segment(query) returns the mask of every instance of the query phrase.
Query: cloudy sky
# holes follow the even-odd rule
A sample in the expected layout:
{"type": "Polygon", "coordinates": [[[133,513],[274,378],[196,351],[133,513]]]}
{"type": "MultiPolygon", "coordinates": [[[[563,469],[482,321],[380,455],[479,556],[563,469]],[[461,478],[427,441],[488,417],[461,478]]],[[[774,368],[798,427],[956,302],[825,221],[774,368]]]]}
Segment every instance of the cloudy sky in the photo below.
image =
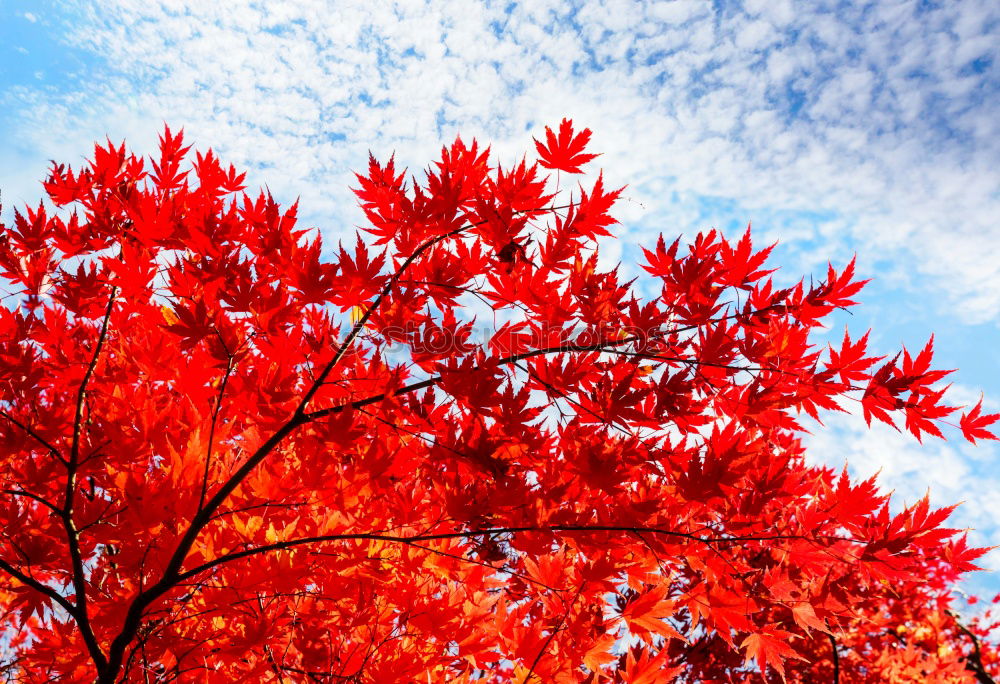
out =
{"type": "MultiPolygon", "coordinates": [[[[97,139],[127,140],[139,152],[152,152],[163,123],[184,128],[189,140],[249,169],[252,186],[265,184],[284,202],[301,196],[304,218],[334,240],[362,221],[348,188],[370,151],[419,171],[457,134],[491,142],[506,163],[530,148],[532,136],[566,116],[594,131],[593,145],[610,184],[628,184],[617,241],[607,246],[609,258],[630,264],[661,230],[670,237],[716,226],[732,233],[752,221],[759,241],[781,240],[775,259],[786,279],[824,272],[827,259],[841,265],[857,253],[860,273],[875,279],[854,314],[836,321],[859,334],[870,326],[879,352],[918,347],[935,331],[938,365],[958,369],[952,400],[972,404],[985,392],[987,408],[1000,408],[1000,8],[994,0],[751,0],[741,3],[703,0],[595,2],[434,0],[427,2],[102,0],[95,2],[4,0],[0,5],[0,180],[6,219],[14,207],[38,200],[48,159],[79,165],[97,139]]],[[[810,439],[813,457],[866,474],[881,469],[883,483],[911,502],[929,487],[936,503],[966,502],[954,519],[981,544],[1000,544],[1000,448],[952,441],[920,444],[887,428],[866,431],[861,418],[835,416],[810,439]]],[[[984,593],[1000,592],[1000,573],[978,575],[970,586],[984,593]]],[[[1000,550],[986,564],[1000,571],[1000,550]]]]}

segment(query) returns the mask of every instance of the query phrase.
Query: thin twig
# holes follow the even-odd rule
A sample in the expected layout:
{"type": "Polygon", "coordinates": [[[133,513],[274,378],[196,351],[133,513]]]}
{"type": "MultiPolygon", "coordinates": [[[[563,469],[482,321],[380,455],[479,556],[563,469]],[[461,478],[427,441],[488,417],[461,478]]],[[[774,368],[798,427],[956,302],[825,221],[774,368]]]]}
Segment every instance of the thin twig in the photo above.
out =
{"type": "Polygon", "coordinates": [[[541,647],[524,678],[521,684],[527,684],[534,675],[534,671],[556,634],[560,631],[568,616],[569,612],[585,586],[586,580],[580,586],[574,596],[568,603],[559,621],[551,630],[547,638],[541,647]]]}
{"type": "Polygon", "coordinates": [[[65,465],[68,464],[66,460],[58,450],[49,442],[29,426],[23,423],[4,411],[0,409],[0,415],[18,427],[27,434],[48,450],[51,455],[65,465]]]}
{"type": "Polygon", "coordinates": [[[604,525],[551,525],[547,526],[519,526],[475,529],[453,532],[409,535],[394,535],[377,532],[336,534],[302,538],[249,548],[225,554],[177,575],[177,582],[185,581],[196,575],[223,564],[273,551],[317,543],[356,540],[383,541],[409,544],[420,542],[481,536],[496,536],[521,533],[596,533],[604,532],[651,533],[701,543],[709,546],[750,542],[789,540],[815,541],[820,539],[828,541],[846,541],[865,544],[867,540],[835,535],[772,534],[762,535],[722,535],[714,537],[650,526],[604,525]]]}
{"type": "Polygon", "coordinates": [[[61,516],[63,510],[43,497],[24,490],[8,489],[3,489],[2,493],[14,496],[20,496],[34,500],[42,504],[48,508],[53,512],[61,516]]]}
{"type": "MultiPolygon", "coordinates": [[[[227,350],[228,360],[226,369],[221,381],[211,419],[206,457],[199,499],[198,508],[199,512],[203,507],[207,491],[209,474],[213,451],[215,434],[224,396],[229,378],[234,368],[234,359],[231,353],[227,350]]],[[[225,344],[223,340],[223,348],[225,348],[225,344]]]]}

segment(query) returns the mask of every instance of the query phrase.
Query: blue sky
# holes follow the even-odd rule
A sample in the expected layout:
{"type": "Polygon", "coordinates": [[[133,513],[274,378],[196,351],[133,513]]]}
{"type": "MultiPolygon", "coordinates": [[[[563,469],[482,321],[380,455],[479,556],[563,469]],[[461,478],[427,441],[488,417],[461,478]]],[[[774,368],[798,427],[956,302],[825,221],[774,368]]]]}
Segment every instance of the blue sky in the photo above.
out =
{"type": "MultiPolygon", "coordinates": [[[[253,185],[266,184],[284,202],[301,195],[304,218],[331,239],[346,235],[362,220],[348,188],[370,149],[419,171],[455,134],[491,141],[505,162],[530,147],[530,137],[565,115],[594,130],[593,147],[610,183],[628,184],[617,241],[607,245],[606,260],[631,263],[660,230],[670,236],[716,226],[732,233],[752,221],[759,241],[781,240],[775,258],[784,278],[823,273],[827,259],[843,264],[856,252],[861,273],[875,279],[852,316],[842,316],[831,336],[873,328],[878,351],[920,347],[935,331],[939,365],[956,369],[953,401],[973,404],[984,391],[988,408],[1000,410],[1000,8],[994,0],[831,2],[668,0],[660,2],[474,2],[467,0],[421,2],[200,2],[4,0],[0,5],[0,177],[6,219],[14,206],[38,200],[48,159],[79,164],[97,139],[128,140],[135,150],[151,152],[163,122],[185,129],[190,140],[250,169],[253,185]]],[[[1000,546],[1000,450],[994,444],[918,443],[887,428],[868,431],[859,417],[835,416],[809,440],[814,458],[839,465],[847,460],[859,476],[881,469],[885,486],[911,502],[928,488],[938,504],[963,501],[954,523],[976,528],[975,542],[1000,546]]],[[[1000,592],[1000,573],[980,574],[969,585],[985,594],[1000,592]]],[[[985,562],[1000,571],[1000,549],[985,562]]]]}

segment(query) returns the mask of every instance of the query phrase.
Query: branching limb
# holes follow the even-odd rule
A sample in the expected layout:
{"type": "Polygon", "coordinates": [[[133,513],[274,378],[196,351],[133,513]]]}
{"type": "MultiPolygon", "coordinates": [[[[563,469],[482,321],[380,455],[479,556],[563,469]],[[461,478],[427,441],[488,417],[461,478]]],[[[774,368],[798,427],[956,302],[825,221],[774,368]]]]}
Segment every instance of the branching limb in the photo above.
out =
{"type": "Polygon", "coordinates": [[[502,566],[498,566],[482,561],[443,551],[414,542],[408,543],[408,545],[445,557],[451,558],[466,563],[488,568],[497,572],[510,575],[518,578],[527,583],[535,584],[553,592],[560,592],[565,590],[548,585],[526,574],[514,571],[502,566]]]}
{"type": "Polygon", "coordinates": [[[0,560],[0,569],[23,584],[30,587],[43,594],[59,605],[75,618],[78,617],[77,607],[71,602],[52,588],[46,585],[27,574],[19,570],[14,566],[1,559],[0,560]]]}
{"type": "MultiPolygon", "coordinates": [[[[217,510],[256,467],[286,438],[307,421],[305,409],[310,401],[325,383],[327,378],[340,361],[366,324],[410,265],[425,252],[439,242],[479,225],[487,223],[485,219],[478,222],[468,223],[445,234],[429,239],[419,247],[398,267],[382,290],[337,349],[331,361],[327,363],[306,392],[292,416],[245,461],[219,488],[194,517],[167,564],[159,580],[139,594],[130,606],[121,630],[111,644],[106,667],[101,668],[100,684],[113,684],[121,667],[126,648],[137,633],[145,608],[176,585],[185,559],[201,531],[211,520],[217,510]]],[[[534,213],[545,209],[519,210],[516,214],[534,213]]]]}
{"type": "Polygon", "coordinates": [[[973,651],[970,655],[966,657],[966,668],[974,674],[977,682],[980,684],[996,684],[995,680],[986,670],[982,662],[980,645],[978,637],[961,622],[960,623],[958,614],[953,611],[949,610],[948,614],[955,619],[955,623],[959,630],[968,636],[971,640],[973,644],[973,651]]]}
{"type": "MultiPolygon", "coordinates": [[[[495,361],[496,366],[513,365],[520,361],[539,356],[560,353],[585,353],[589,352],[612,353],[621,353],[618,347],[638,341],[638,337],[627,337],[590,344],[568,344],[541,348],[503,357],[495,361]]],[[[442,376],[436,376],[402,387],[389,394],[382,393],[352,402],[310,412],[302,415],[303,422],[308,422],[339,413],[349,408],[357,409],[386,400],[387,398],[400,396],[433,386],[441,382],[442,376]]],[[[718,364],[704,364],[696,359],[670,358],[665,360],[683,363],[694,366],[709,365],[721,367],[736,371],[755,370],[747,367],[718,364]]],[[[646,353],[640,356],[649,357],[646,353]]]]}
{"type": "Polygon", "coordinates": [[[62,514],[62,509],[43,497],[33,493],[24,490],[12,489],[5,489],[1,492],[13,496],[18,496],[28,498],[40,503],[49,509],[54,513],[61,516],[62,514]]]}
{"type": "MultiPolygon", "coordinates": [[[[413,263],[430,248],[443,241],[475,227],[487,224],[489,220],[485,219],[475,222],[470,222],[444,234],[430,238],[415,249],[395,271],[379,294],[356,323],[344,341],[339,345],[333,357],[320,372],[311,388],[305,394],[296,411],[296,416],[304,414],[308,404],[325,382],[327,377],[339,363],[370,318],[374,314],[409,267],[413,263]]],[[[512,212],[514,216],[569,208],[575,205],[571,204],[562,206],[523,210],[512,212]]]]}

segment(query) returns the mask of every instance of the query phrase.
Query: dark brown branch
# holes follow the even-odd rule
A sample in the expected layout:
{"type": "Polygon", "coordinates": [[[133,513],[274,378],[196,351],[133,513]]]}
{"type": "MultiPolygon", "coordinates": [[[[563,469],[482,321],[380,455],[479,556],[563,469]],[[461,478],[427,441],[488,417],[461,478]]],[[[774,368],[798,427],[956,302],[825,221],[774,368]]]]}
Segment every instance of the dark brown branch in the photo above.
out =
{"type": "Polygon", "coordinates": [[[453,453],[461,457],[471,459],[471,456],[448,445],[419,433],[399,424],[384,418],[362,408],[358,408],[359,411],[388,426],[400,432],[403,432],[419,439],[432,446],[440,447],[453,453]]]}
{"type": "Polygon", "coordinates": [[[995,680],[986,670],[981,658],[981,651],[978,637],[961,622],[959,620],[959,615],[953,611],[949,610],[948,614],[953,618],[958,629],[965,634],[972,640],[973,646],[973,653],[966,657],[966,669],[970,671],[975,675],[976,681],[980,684],[996,684],[995,680]]]}
{"type": "Polygon", "coordinates": [[[0,409],[0,415],[15,425],[31,437],[48,450],[51,455],[65,465],[67,461],[53,445],[35,431],[29,426],[21,422],[6,412],[0,409]]]}
{"type": "Polygon", "coordinates": [[[502,566],[497,566],[487,562],[449,553],[413,542],[407,545],[421,549],[440,556],[450,558],[467,563],[488,568],[497,572],[507,574],[518,578],[527,583],[535,584],[553,592],[561,592],[566,590],[553,587],[528,575],[514,571],[502,566]]]}
{"type": "MultiPolygon", "coordinates": [[[[339,413],[347,409],[357,409],[386,400],[387,398],[400,396],[433,386],[441,382],[443,376],[436,376],[402,387],[389,394],[382,393],[359,400],[303,414],[303,422],[311,422],[320,418],[339,413]]],[[[618,345],[632,343],[637,338],[624,338],[620,340],[611,340],[597,344],[585,345],[570,344],[533,350],[501,358],[496,361],[497,366],[514,364],[518,361],[547,354],[558,353],[587,352],[597,352],[604,351],[610,345],[618,345]]]]}
{"type": "Polygon", "coordinates": [[[309,501],[301,501],[299,502],[293,502],[283,503],[269,502],[247,506],[235,509],[226,510],[213,515],[212,520],[217,520],[223,517],[262,508],[293,508],[308,505],[309,501]]]}
{"type": "Polygon", "coordinates": [[[74,589],[77,612],[75,616],[83,639],[90,655],[99,671],[105,666],[106,659],[98,643],[89,620],[86,592],[86,578],[82,553],[79,542],[79,534],[73,519],[77,471],[79,467],[80,444],[83,427],[83,419],[88,385],[95,372],[98,361],[106,340],[111,316],[117,293],[117,287],[113,287],[107,304],[100,331],[88,366],[77,392],[70,456],[66,464],[67,472],[63,507],[61,516],[66,533],[72,567],[72,582],[74,589]]]}
{"type": "MultiPolygon", "coordinates": [[[[263,649],[271,667],[278,680],[278,684],[285,684],[285,681],[283,673],[279,668],[278,664],[269,646],[265,642],[263,649]]],[[[259,607],[261,616],[264,616],[266,609],[261,595],[258,592],[257,599],[257,603],[259,607]]]]}
{"type": "Polygon", "coordinates": [[[229,553],[201,564],[177,576],[177,582],[187,581],[196,575],[223,564],[273,551],[311,544],[327,542],[361,540],[394,542],[413,545],[417,542],[423,542],[483,536],[496,536],[520,533],[593,533],[602,532],[651,533],[705,544],[709,546],[750,542],[789,540],[825,541],[846,541],[865,544],[866,540],[836,535],[773,534],[769,535],[722,535],[715,537],[702,536],[697,534],[646,526],[596,525],[552,525],[548,526],[517,526],[497,528],[486,528],[444,533],[420,534],[407,536],[378,533],[360,533],[325,535],[284,541],[229,553]]]}
{"type": "Polygon", "coordinates": [[[597,419],[600,423],[613,428],[630,438],[636,440],[651,450],[655,449],[654,445],[620,425],[586,406],[569,396],[569,394],[560,390],[535,374],[530,368],[514,362],[515,366],[527,373],[530,377],[543,386],[551,393],[559,396],[580,410],[584,411],[597,419]]]}
{"type": "Polygon", "coordinates": [[[839,654],[837,648],[837,643],[835,638],[832,633],[828,633],[828,637],[831,645],[833,666],[833,675],[832,684],[839,684],[840,680],[840,669],[839,654]]]}
{"type": "MultiPolygon", "coordinates": [[[[497,359],[495,363],[499,366],[516,364],[517,362],[537,356],[559,353],[614,352],[616,347],[638,341],[638,337],[628,337],[591,344],[568,344],[537,349],[497,359]]],[[[436,376],[399,388],[390,394],[382,393],[359,400],[303,414],[303,422],[311,422],[320,418],[339,413],[349,408],[357,409],[386,400],[387,398],[400,396],[433,386],[441,382],[443,376],[436,376]]],[[[699,365],[700,361],[677,359],[691,365],[699,365]]],[[[745,370],[741,367],[728,367],[737,370],[745,370]]]]}
{"type": "Polygon", "coordinates": [[[140,625],[143,612],[148,606],[176,585],[180,577],[180,569],[186,556],[201,530],[212,518],[217,509],[249,474],[271,451],[304,422],[301,417],[293,417],[280,428],[226,481],[201,510],[196,514],[158,581],[141,592],[133,601],[128,611],[121,631],[112,643],[108,659],[108,665],[99,680],[100,684],[114,684],[125,649],[140,625]]]}
{"type": "Polygon", "coordinates": [[[76,619],[77,615],[76,606],[71,602],[52,588],[46,585],[27,574],[22,572],[12,565],[1,559],[0,560],[0,569],[23,584],[32,588],[46,596],[58,604],[76,619]]]}
{"type": "Polygon", "coordinates": [[[606,349],[604,353],[609,353],[641,359],[660,360],[659,361],[680,363],[692,365],[712,367],[735,371],[736,372],[762,372],[767,371],[781,373],[789,375],[798,375],[794,372],[775,368],[748,366],[738,366],[727,364],[703,361],[696,359],[687,359],[680,357],[672,357],[646,352],[633,352],[625,350],[615,349],[606,349]]]}
{"type": "MultiPolygon", "coordinates": [[[[526,373],[530,378],[544,387],[550,393],[556,395],[570,403],[579,410],[582,410],[594,417],[601,423],[619,430],[631,438],[636,439],[636,436],[627,430],[617,425],[617,423],[585,406],[571,397],[566,393],[556,388],[550,383],[539,377],[528,367],[517,362],[513,362],[516,367],[526,373]]],[[[561,409],[559,414],[563,415],[561,409]]]]}
{"type": "Polygon", "coordinates": [[[14,496],[19,496],[31,499],[42,504],[58,515],[62,516],[62,509],[43,497],[24,490],[5,489],[1,492],[14,496]]]}

